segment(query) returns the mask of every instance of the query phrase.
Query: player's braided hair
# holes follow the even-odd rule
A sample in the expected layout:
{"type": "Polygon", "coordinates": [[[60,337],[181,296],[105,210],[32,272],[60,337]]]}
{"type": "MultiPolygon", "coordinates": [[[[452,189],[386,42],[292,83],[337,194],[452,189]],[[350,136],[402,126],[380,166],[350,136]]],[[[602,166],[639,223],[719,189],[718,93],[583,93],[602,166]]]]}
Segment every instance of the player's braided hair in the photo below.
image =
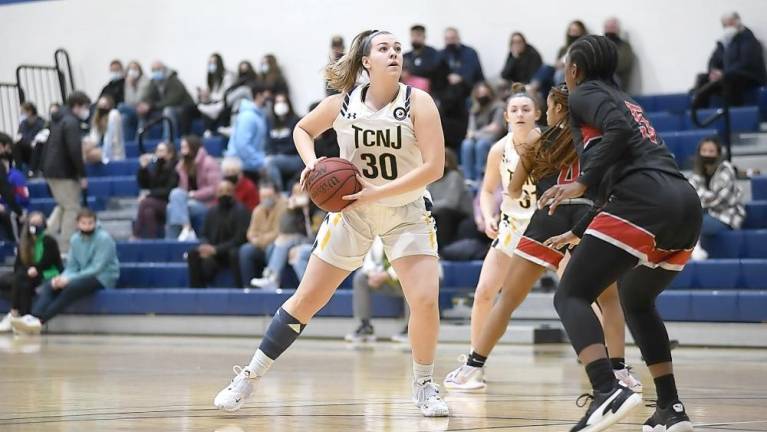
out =
{"type": "Polygon", "coordinates": [[[527,167],[530,178],[535,182],[564,168],[569,166],[578,158],[572,139],[568,109],[568,89],[564,84],[552,88],[550,92],[552,102],[563,107],[565,114],[561,120],[549,128],[534,142],[527,144],[531,147],[528,152],[531,156],[531,166],[527,167]]]}
{"type": "Polygon", "coordinates": [[[372,39],[376,36],[383,34],[391,34],[387,31],[377,30],[366,30],[355,36],[349,49],[340,59],[326,66],[324,76],[328,83],[329,87],[340,92],[348,92],[352,90],[357,80],[360,71],[364,69],[362,62],[362,58],[370,54],[372,39]]]}
{"type": "Polygon", "coordinates": [[[571,45],[568,51],[568,58],[570,63],[575,64],[581,73],[584,80],[591,80],[593,79],[606,81],[612,83],[617,66],[618,60],[617,49],[614,43],[604,36],[594,35],[588,35],[580,38],[571,45]]]}

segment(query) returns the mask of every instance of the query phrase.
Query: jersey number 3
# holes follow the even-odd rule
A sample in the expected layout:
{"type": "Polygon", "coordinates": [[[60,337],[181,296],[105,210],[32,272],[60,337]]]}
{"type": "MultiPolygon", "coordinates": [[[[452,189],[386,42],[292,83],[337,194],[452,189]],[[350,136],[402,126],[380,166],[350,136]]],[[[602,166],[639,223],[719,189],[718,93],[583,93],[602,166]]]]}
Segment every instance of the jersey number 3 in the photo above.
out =
{"type": "Polygon", "coordinates": [[[393,180],[398,177],[397,164],[394,154],[388,153],[383,153],[377,158],[373,153],[364,153],[359,156],[367,165],[362,171],[363,176],[370,179],[374,179],[380,177],[387,180],[393,180]]]}

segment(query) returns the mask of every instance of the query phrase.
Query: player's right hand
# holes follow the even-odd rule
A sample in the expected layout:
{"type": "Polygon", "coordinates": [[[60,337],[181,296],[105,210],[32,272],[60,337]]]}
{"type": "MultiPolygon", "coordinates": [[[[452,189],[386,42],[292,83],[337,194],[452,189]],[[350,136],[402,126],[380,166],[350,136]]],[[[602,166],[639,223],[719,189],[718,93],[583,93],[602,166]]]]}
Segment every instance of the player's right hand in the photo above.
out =
{"type": "Polygon", "coordinates": [[[327,158],[323,156],[314,160],[314,162],[308,163],[301,173],[300,178],[300,185],[302,190],[306,190],[306,180],[308,176],[314,169],[317,163],[322,160],[327,158]]]}
{"type": "Polygon", "coordinates": [[[495,217],[485,222],[485,234],[491,239],[496,239],[498,235],[499,225],[499,219],[495,217]]]}

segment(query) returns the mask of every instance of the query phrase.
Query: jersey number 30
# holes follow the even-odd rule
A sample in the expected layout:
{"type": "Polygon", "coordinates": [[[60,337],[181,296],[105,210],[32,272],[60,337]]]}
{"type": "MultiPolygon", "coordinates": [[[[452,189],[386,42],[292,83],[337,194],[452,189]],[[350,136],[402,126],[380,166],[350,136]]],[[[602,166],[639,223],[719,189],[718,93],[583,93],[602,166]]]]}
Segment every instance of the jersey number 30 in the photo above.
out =
{"type": "Polygon", "coordinates": [[[395,180],[398,176],[397,165],[395,156],[390,153],[382,153],[377,159],[376,155],[369,153],[360,154],[361,159],[368,165],[362,170],[362,174],[367,178],[372,179],[380,177],[387,180],[395,180]]]}

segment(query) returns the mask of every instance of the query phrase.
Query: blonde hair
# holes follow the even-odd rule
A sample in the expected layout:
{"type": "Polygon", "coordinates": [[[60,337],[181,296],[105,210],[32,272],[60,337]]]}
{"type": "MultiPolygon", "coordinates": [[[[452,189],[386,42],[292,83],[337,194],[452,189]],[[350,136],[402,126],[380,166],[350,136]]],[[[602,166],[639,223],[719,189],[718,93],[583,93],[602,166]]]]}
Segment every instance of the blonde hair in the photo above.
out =
{"type": "Polygon", "coordinates": [[[376,36],[383,34],[390,34],[389,32],[376,30],[366,30],[355,36],[349,49],[340,59],[327,65],[324,71],[324,75],[329,87],[340,92],[349,92],[354,86],[360,73],[364,68],[362,64],[362,58],[370,53],[372,39],[376,36]]]}

